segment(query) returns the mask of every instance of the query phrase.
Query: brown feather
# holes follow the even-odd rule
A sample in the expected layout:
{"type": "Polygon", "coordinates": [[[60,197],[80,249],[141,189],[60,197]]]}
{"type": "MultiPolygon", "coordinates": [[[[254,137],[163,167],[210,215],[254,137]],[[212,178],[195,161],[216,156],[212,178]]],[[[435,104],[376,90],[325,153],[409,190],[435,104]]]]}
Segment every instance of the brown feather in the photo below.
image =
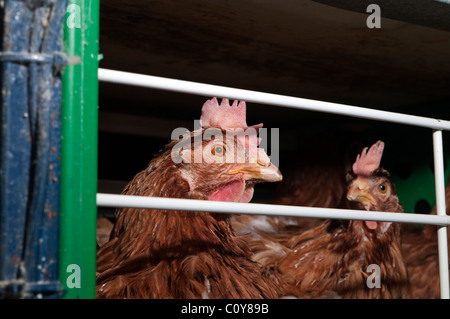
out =
{"type": "MultiPolygon", "coordinates": [[[[343,298],[402,298],[406,296],[408,282],[406,268],[403,262],[400,246],[400,225],[395,223],[389,224],[380,222],[376,231],[367,230],[364,221],[353,221],[325,220],[318,225],[305,231],[303,227],[289,226],[283,231],[268,233],[262,231],[250,232],[245,235],[254,254],[253,259],[261,264],[265,270],[265,274],[282,287],[282,294],[286,296],[290,295],[302,298],[316,298],[336,296],[343,298]],[[368,288],[367,281],[369,275],[367,267],[373,263],[380,267],[381,288],[368,288]]],[[[392,184],[391,190],[393,195],[379,200],[377,206],[370,209],[395,212],[403,212],[392,184]]],[[[391,183],[388,173],[382,169],[377,169],[372,177],[374,186],[385,181],[391,183]]],[[[345,208],[365,209],[363,207],[351,205],[347,202],[345,208]]],[[[350,184],[356,176],[349,180],[350,184]]]]}
{"type": "MultiPolygon", "coordinates": [[[[307,140],[305,145],[299,147],[301,151],[290,157],[283,170],[283,181],[277,184],[275,194],[271,201],[272,204],[312,207],[335,208],[339,206],[346,187],[345,173],[351,165],[348,148],[342,141],[349,139],[341,136],[337,137],[334,133],[325,132],[324,135],[317,135],[307,140]]],[[[276,217],[272,216],[232,215],[232,221],[233,227],[237,233],[241,235],[259,229],[263,220],[266,224],[262,230],[266,231],[269,224],[273,232],[277,232],[289,225],[294,225],[305,229],[309,229],[322,223],[324,219],[314,218],[276,217]]]]}

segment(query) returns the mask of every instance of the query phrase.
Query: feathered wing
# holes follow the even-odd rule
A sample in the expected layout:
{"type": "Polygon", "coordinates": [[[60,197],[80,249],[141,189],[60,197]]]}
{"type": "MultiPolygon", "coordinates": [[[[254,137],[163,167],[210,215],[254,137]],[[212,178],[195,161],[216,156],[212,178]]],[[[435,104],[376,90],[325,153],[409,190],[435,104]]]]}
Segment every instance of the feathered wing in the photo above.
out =
{"type": "MultiPolygon", "coordinates": [[[[323,223],[307,231],[300,230],[298,234],[292,234],[277,242],[285,248],[280,247],[276,250],[269,250],[270,245],[265,245],[266,250],[254,251],[254,259],[262,264],[267,275],[280,285],[284,296],[294,296],[302,298],[401,298],[405,297],[407,286],[407,279],[406,269],[403,265],[398,235],[387,236],[383,242],[367,241],[371,244],[379,246],[369,248],[361,246],[362,238],[356,239],[353,233],[346,231],[344,226],[337,221],[324,221],[323,223]],[[370,289],[366,283],[370,274],[366,268],[373,263],[380,267],[383,289],[370,289]],[[366,255],[368,251],[373,253],[366,255]],[[395,269],[391,265],[396,265],[395,269]]],[[[399,227],[399,225],[394,225],[390,227],[399,227]]],[[[264,242],[263,238],[260,242],[264,242]]]]}
{"type": "MultiPolygon", "coordinates": [[[[116,237],[100,248],[98,261],[97,298],[278,298],[277,287],[268,279],[261,276],[261,270],[255,262],[251,261],[250,252],[245,243],[241,239],[234,236],[227,220],[214,220],[214,217],[206,213],[196,212],[171,212],[175,217],[186,214],[185,218],[189,219],[188,215],[196,219],[206,218],[211,223],[210,228],[204,228],[204,223],[196,229],[207,229],[209,233],[214,229],[221,237],[220,245],[214,237],[201,239],[201,235],[188,241],[184,240],[181,245],[159,244],[157,249],[151,248],[143,244],[155,238],[140,237],[132,241],[133,250],[128,252],[128,245],[120,245],[120,240],[116,237]],[[139,245],[145,246],[140,249],[139,245]]],[[[145,212],[155,216],[162,212],[145,212]]],[[[175,239],[173,243],[179,242],[175,239]]]]}
{"type": "Polygon", "coordinates": [[[124,263],[110,271],[106,271],[98,277],[97,298],[103,298],[226,298],[277,298],[276,288],[270,280],[261,279],[261,271],[257,264],[251,261],[248,252],[229,252],[219,251],[217,247],[200,251],[195,254],[190,254],[176,258],[152,258],[148,256],[131,257],[124,263]]]}

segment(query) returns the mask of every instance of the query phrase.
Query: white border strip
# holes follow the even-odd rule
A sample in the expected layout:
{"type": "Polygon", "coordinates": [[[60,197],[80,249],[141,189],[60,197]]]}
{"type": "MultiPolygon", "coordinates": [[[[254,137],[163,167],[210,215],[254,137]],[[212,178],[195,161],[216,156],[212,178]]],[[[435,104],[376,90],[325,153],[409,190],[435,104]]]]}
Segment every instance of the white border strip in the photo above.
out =
{"type": "Polygon", "coordinates": [[[109,194],[97,193],[97,205],[104,207],[128,207],[146,209],[159,209],[189,211],[202,211],[216,213],[233,213],[259,215],[286,216],[291,217],[305,217],[329,219],[346,219],[397,222],[406,223],[431,224],[435,225],[446,226],[450,225],[450,218],[447,216],[384,212],[324,208],[280,205],[266,204],[226,202],[186,199],[154,197],[109,194]]]}
{"type": "Polygon", "coordinates": [[[187,81],[120,71],[98,68],[98,75],[99,81],[157,89],[213,97],[234,99],[241,100],[248,102],[314,111],[317,111],[361,118],[424,127],[435,129],[439,129],[450,130],[450,121],[436,119],[371,109],[341,104],[320,101],[254,91],[233,88],[187,81]]]}

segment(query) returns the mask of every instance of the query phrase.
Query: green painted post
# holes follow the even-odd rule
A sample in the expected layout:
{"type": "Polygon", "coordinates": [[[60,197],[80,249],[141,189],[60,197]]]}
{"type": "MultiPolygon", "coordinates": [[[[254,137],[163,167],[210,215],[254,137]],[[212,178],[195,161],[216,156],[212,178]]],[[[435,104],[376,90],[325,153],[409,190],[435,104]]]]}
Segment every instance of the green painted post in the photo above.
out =
{"type": "Polygon", "coordinates": [[[64,298],[95,298],[96,242],[96,226],[97,208],[96,204],[97,182],[98,95],[99,27],[99,0],[69,0],[64,22],[64,39],[65,51],[68,57],[80,57],[81,63],[67,66],[64,71],[63,81],[61,168],[61,213],[60,236],[60,279],[65,291],[64,298]]]}

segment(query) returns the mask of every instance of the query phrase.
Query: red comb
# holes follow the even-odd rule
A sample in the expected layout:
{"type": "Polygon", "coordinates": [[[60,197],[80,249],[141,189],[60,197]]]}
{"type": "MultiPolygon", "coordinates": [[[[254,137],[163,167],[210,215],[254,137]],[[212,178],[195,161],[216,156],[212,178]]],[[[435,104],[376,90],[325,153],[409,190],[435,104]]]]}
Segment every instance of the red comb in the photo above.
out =
{"type": "Polygon", "coordinates": [[[361,154],[357,156],[356,160],[352,168],[354,173],[358,175],[369,176],[375,170],[379,167],[381,159],[383,154],[384,146],[384,142],[378,141],[368,149],[368,147],[364,148],[361,154]]]}
{"type": "MultiPolygon", "coordinates": [[[[229,103],[229,99],[223,98],[220,106],[216,97],[215,97],[210,100],[208,100],[204,103],[200,120],[202,127],[211,127],[223,129],[232,128],[238,128],[247,129],[248,127],[246,121],[246,105],[245,101],[239,101],[235,100],[231,106],[229,103]]],[[[264,124],[257,124],[259,125],[250,126],[254,128],[258,131],[264,124]]]]}

